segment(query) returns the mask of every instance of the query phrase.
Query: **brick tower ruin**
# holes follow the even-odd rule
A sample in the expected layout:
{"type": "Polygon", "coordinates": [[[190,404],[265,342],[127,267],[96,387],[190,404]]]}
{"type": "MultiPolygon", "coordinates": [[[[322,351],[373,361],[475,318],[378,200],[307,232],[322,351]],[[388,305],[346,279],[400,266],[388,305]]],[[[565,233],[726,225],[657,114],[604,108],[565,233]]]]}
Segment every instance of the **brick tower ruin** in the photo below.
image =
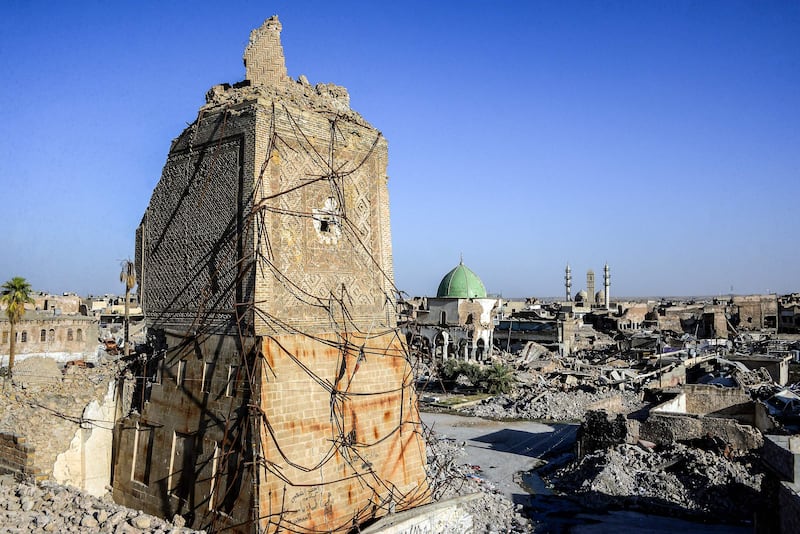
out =
{"type": "Polygon", "coordinates": [[[195,121],[172,144],[168,158],[136,235],[136,261],[151,348],[142,366],[131,413],[118,428],[113,497],[122,504],[162,516],[183,515],[195,529],[277,532],[289,528],[305,532],[344,532],[373,518],[428,502],[425,456],[410,368],[396,329],[387,179],[388,146],[381,133],[350,108],[347,90],[331,84],[310,85],[303,75],[297,82],[287,75],[277,16],[252,32],[244,57],[246,81],[212,87],[195,121]]]}

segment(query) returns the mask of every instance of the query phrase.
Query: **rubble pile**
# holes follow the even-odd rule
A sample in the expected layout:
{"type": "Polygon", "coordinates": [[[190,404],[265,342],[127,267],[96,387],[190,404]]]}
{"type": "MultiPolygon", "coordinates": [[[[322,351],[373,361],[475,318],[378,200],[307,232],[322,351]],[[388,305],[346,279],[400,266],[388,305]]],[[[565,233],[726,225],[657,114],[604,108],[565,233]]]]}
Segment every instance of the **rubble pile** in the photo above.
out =
{"type": "Polygon", "coordinates": [[[93,428],[97,426],[107,429],[114,421],[93,421],[85,417],[87,406],[113,402],[109,395],[124,364],[120,362],[105,363],[93,368],[69,365],[62,370],[55,368],[57,372],[53,373],[55,362],[38,358],[30,358],[19,363],[19,382],[16,366],[14,370],[14,384],[0,389],[0,432],[12,434],[23,433],[26,442],[35,449],[35,464],[44,476],[51,476],[57,457],[67,449],[76,432],[83,428],[93,428]]]}
{"type": "Polygon", "coordinates": [[[521,513],[521,505],[515,505],[475,472],[475,468],[458,461],[466,455],[463,445],[447,439],[439,439],[433,431],[427,438],[427,468],[433,501],[439,501],[462,495],[480,493],[480,498],[465,503],[465,508],[473,518],[473,533],[498,533],[520,534],[534,531],[533,525],[521,513]]]}
{"type": "Polygon", "coordinates": [[[582,388],[578,387],[567,391],[558,391],[548,387],[530,386],[522,386],[507,394],[498,395],[484,400],[473,406],[463,408],[462,411],[474,416],[499,419],[544,419],[558,421],[570,421],[581,420],[589,410],[607,406],[613,408],[615,404],[618,412],[629,413],[643,406],[638,393],[608,389],[582,388]]]}
{"type": "Polygon", "coordinates": [[[79,420],[84,407],[93,400],[102,399],[106,394],[110,383],[114,382],[124,367],[124,363],[119,361],[106,363],[90,368],[77,365],[68,365],[54,374],[52,367],[56,365],[54,361],[41,358],[31,358],[20,363],[14,370],[14,387],[3,388],[0,392],[0,430],[13,432],[15,428],[28,428],[40,422],[44,423],[55,414],[62,418],[71,417],[79,420]]]}
{"type": "Polygon", "coordinates": [[[759,494],[764,476],[748,456],[728,459],[719,453],[676,443],[653,452],[645,447],[622,444],[586,455],[579,461],[554,473],[547,482],[561,492],[577,496],[581,503],[593,508],[606,509],[610,506],[634,507],[646,511],[706,520],[728,522],[749,521],[760,504],[759,494]]]}
{"type": "Polygon", "coordinates": [[[173,523],[115,504],[109,497],[99,499],[75,489],[50,482],[44,482],[39,485],[28,483],[17,483],[11,475],[2,475],[0,481],[0,530],[8,534],[25,533],[33,531],[61,533],[74,532],[108,532],[119,534],[154,533],[154,534],[203,532],[183,528],[183,518],[177,515],[173,523]]]}

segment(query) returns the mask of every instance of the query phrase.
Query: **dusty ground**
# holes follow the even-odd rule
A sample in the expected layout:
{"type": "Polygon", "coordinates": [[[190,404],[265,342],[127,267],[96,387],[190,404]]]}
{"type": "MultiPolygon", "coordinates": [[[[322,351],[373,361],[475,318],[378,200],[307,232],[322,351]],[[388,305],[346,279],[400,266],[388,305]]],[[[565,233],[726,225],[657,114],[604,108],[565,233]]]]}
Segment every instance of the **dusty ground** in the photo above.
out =
{"type": "Polygon", "coordinates": [[[548,425],[530,421],[504,422],[447,414],[421,413],[423,422],[434,431],[439,439],[448,440],[458,445],[463,444],[465,455],[463,463],[480,468],[473,470],[475,478],[515,502],[528,493],[514,478],[516,473],[532,470],[543,463],[538,459],[563,446],[569,447],[575,440],[576,425],[548,425]]]}

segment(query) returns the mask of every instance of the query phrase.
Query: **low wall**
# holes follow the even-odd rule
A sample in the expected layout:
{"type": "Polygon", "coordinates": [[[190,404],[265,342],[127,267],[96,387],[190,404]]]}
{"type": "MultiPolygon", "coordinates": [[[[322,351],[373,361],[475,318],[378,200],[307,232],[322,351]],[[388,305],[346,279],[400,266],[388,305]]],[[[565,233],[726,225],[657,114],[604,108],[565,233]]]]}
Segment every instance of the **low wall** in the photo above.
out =
{"type": "Polygon", "coordinates": [[[764,446],[761,452],[761,456],[763,461],[781,480],[786,482],[796,490],[800,485],[800,437],[779,435],[766,435],[764,441],[764,446]]]}
{"type": "Polygon", "coordinates": [[[712,385],[694,384],[688,384],[683,386],[682,390],[686,397],[686,412],[696,414],[707,414],[724,410],[729,410],[731,407],[745,405],[751,403],[751,399],[748,393],[744,389],[740,388],[721,387],[712,385]]]}
{"type": "Polygon", "coordinates": [[[780,533],[785,534],[800,532],[800,497],[795,490],[794,490],[785,483],[781,483],[778,496],[778,502],[780,533]]]}
{"type": "Polygon", "coordinates": [[[760,448],[763,444],[763,438],[760,432],[750,426],[742,425],[731,419],[693,415],[667,414],[651,413],[649,418],[639,425],[639,438],[659,444],[702,438],[709,435],[723,439],[726,443],[730,443],[735,449],[744,450],[750,450],[760,448]]]}
{"type": "Polygon", "coordinates": [[[432,504],[417,507],[413,509],[385,517],[369,527],[360,531],[363,534],[459,534],[473,531],[473,521],[471,516],[464,508],[464,504],[481,496],[477,493],[458,497],[432,504]]]}

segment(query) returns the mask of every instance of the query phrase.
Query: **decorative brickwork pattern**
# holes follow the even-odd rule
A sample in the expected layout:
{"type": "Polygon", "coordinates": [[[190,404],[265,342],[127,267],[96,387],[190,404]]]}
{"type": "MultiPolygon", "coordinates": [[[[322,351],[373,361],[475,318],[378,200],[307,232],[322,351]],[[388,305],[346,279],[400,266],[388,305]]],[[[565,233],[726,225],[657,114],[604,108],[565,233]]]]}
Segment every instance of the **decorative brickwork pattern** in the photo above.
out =
{"type": "Polygon", "coordinates": [[[309,113],[284,104],[268,118],[274,129],[271,156],[266,162],[264,195],[259,205],[264,213],[257,241],[260,245],[259,256],[269,265],[263,277],[292,281],[257,288],[256,333],[278,333],[282,328],[269,318],[277,318],[304,332],[322,332],[348,327],[335,324],[343,319],[341,305],[347,305],[347,312],[356,328],[374,331],[393,326],[392,300],[394,291],[391,275],[391,257],[386,252],[386,241],[390,239],[388,227],[384,227],[388,205],[385,193],[386,142],[378,131],[343,122],[325,115],[309,113]],[[336,206],[326,231],[321,231],[319,217],[331,205],[336,206]],[[326,237],[325,232],[338,235],[335,239],[326,237]]]}
{"type": "Polygon", "coordinates": [[[233,318],[237,293],[238,262],[241,251],[241,224],[244,209],[241,174],[243,139],[241,135],[172,151],[165,166],[161,180],[155,190],[140,231],[144,234],[137,264],[142,273],[143,305],[153,324],[187,331],[199,327],[230,330],[235,327],[233,318]]]}
{"type": "Polygon", "coordinates": [[[280,35],[282,27],[276,15],[266,20],[261,27],[252,31],[250,35],[250,40],[243,57],[246,70],[246,78],[254,85],[276,86],[290,81],[287,75],[283,50],[280,40],[280,35]]]}

